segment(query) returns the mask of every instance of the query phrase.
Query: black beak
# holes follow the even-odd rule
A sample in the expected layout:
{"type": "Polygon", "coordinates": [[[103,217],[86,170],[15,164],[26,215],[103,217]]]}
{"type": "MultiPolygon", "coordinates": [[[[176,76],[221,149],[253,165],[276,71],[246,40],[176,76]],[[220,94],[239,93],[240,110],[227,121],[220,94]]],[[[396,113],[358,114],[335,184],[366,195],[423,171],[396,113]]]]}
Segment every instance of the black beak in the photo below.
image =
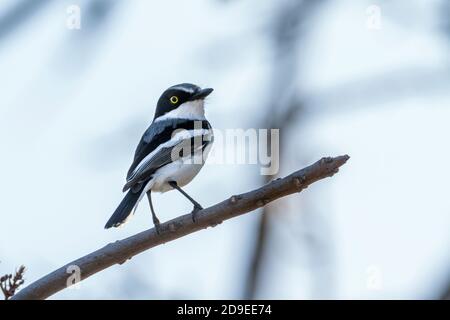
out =
{"type": "Polygon", "coordinates": [[[201,89],[196,92],[191,96],[190,100],[198,100],[206,98],[208,95],[212,93],[214,89],[210,88],[204,88],[206,89],[201,89]]]}

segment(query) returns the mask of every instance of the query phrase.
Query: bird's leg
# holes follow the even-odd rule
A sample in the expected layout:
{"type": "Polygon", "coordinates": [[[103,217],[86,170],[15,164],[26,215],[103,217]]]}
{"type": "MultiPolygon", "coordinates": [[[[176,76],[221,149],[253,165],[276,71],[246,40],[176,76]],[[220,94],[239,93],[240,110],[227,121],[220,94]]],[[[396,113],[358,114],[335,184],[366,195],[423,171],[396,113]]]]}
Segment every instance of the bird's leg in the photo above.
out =
{"type": "Polygon", "coordinates": [[[196,216],[195,216],[198,211],[203,209],[203,207],[191,197],[184,191],[179,187],[175,181],[171,181],[169,182],[168,182],[171,187],[177,190],[187,198],[194,206],[192,213],[192,216],[193,222],[196,222],[196,216]]]}
{"type": "Polygon", "coordinates": [[[147,193],[147,196],[149,203],[152,215],[153,222],[157,233],[158,235],[160,232],[160,222],[155,213],[154,210],[152,203],[151,196],[151,191],[150,189],[147,193]]]}

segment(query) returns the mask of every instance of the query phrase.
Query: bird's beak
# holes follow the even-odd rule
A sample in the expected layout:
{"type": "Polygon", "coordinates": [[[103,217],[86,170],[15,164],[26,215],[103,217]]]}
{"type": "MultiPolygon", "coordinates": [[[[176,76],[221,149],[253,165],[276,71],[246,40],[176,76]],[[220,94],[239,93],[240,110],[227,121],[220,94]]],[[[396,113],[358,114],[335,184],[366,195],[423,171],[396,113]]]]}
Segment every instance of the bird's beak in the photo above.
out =
{"type": "Polygon", "coordinates": [[[190,100],[198,100],[206,98],[208,95],[212,93],[214,89],[210,88],[199,89],[193,96],[191,96],[190,100]]]}

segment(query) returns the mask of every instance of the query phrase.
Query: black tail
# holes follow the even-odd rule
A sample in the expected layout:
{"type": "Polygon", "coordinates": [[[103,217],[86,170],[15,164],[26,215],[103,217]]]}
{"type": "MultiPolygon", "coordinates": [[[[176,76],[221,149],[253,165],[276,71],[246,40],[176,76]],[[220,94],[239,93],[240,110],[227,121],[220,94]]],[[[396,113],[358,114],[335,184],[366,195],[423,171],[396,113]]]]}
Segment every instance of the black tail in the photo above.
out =
{"type": "Polygon", "coordinates": [[[128,192],[113,214],[105,225],[105,229],[113,227],[117,227],[124,223],[127,218],[131,215],[133,210],[139,199],[141,192],[135,192],[137,191],[132,189],[128,191],[128,192]]]}

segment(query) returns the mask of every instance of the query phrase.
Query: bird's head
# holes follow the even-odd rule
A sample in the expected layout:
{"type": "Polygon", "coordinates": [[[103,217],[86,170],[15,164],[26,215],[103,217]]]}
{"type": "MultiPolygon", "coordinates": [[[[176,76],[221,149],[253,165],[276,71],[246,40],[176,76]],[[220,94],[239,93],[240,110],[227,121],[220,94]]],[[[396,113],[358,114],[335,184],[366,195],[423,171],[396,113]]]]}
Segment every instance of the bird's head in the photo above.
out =
{"type": "Polygon", "coordinates": [[[183,118],[197,120],[204,119],[204,99],[214,90],[211,88],[205,88],[203,89],[193,84],[183,83],[168,88],[161,96],[158,101],[154,121],[172,118],[183,118]]]}

